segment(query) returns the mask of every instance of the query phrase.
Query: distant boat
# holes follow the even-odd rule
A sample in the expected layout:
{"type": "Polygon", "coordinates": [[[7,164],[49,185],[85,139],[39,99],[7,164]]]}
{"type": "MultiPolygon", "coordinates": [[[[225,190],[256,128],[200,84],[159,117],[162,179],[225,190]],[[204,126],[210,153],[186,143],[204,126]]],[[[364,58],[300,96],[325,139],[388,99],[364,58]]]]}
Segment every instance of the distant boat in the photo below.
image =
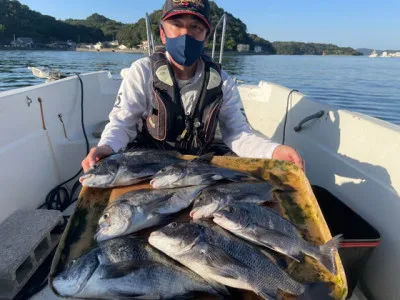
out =
{"type": "Polygon", "coordinates": [[[379,56],[376,50],[374,50],[369,56],[369,57],[374,58],[378,57],[379,56]]]}
{"type": "Polygon", "coordinates": [[[391,57],[390,54],[389,56],[387,51],[384,51],[381,56],[382,57],[391,57]]]}

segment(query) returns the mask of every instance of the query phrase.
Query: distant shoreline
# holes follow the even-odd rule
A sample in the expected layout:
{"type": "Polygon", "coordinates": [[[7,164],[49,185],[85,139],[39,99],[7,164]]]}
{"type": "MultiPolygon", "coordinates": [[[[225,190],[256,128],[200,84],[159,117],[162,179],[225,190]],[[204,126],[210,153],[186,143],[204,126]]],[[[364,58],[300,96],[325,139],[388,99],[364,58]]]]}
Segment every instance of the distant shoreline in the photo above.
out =
{"type": "MultiPolygon", "coordinates": [[[[110,53],[120,53],[143,54],[147,54],[147,52],[139,49],[128,49],[124,50],[111,48],[93,49],[84,48],[66,49],[41,48],[24,48],[6,47],[0,46],[0,51],[4,50],[7,51],[54,51],[83,52],[87,52],[110,53]]],[[[301,54],[272,54],[264,52],[257,53],[253,52],[224,51],[223,56],[229,55],[242,56],[248,55],[253,56],[297,56],[321,56],[323,55],[301,54]]],[[[217,51],[215,53],[215,58],[218,59],[221,52],[217,51]]],[[[328,54],[325,56],[355,56],[353,55],[332,55],[328,54]]],[[[211,50],[207,49],[206,54],[211,56],[211,50]]],[[[366,55],[360,55],[363,56],[368,56],[366,55]]]]}
{"type": "Polygon", "coordinates": [[[97,52],[116,53],[130,53],[143,54],[147,53],[145,51],[138,49],[128,49],[124,50],[111,48],[93,49],[83,48],[76,48],[75,51],[80,52],[97,52]]]}

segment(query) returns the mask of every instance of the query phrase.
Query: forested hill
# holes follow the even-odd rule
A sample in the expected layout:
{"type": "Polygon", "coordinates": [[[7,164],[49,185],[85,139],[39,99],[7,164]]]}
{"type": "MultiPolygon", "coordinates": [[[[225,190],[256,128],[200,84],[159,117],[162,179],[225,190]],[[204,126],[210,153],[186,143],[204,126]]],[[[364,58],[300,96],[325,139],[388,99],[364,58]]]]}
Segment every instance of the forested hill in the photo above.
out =
{"type": "MultiPolygon", "coordinates": [[[[84,20],[69,19],[62,21],[35,11],[15,0],[0,0],[0,43],[9,43],[12,39],[14,34],[18,37],[32,37],[36,43],[46,43],[52,41],[64,41],[71,40],[76,42],[91,43],[115,39],[129,47],[135,47],[147,38],[144,17],[134,24],[124,24],[95,13],[84,20]]],[[[256,35],[247,32],[247,25],[227,11],[228,19],[225,50],[236,50],[238,44],[249,44],[252,50],[257,45],[262,46],[264,52],[271,54],[322,54],[355,55],[360,54],[352,48],[341,48],[334,45],[291,42],[276,42],[272,43],[256,35]]],[[[215,26],[225,11],[211,1],[212,25],[215,26]]],[[[157,10],[150,15],[153,30],[155,37],[159,37],[158,28],[162,10],[157,10]]]]}

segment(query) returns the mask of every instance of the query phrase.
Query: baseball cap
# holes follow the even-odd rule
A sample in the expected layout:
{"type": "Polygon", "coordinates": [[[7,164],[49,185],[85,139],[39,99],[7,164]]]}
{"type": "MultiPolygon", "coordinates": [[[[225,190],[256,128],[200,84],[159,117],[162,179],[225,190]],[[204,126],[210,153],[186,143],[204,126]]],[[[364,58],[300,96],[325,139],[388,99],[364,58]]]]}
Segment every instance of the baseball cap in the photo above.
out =
{"type": "Polygon", "coordinates": [[[164,5],[163,10],[162,20],[165,20],[173,16],[181,14],[190,14],[195,16],[201,19],[208,27],[211,33],[212,28],[210,24],[210,6],[208,0],[166,0],[164,5]]]}

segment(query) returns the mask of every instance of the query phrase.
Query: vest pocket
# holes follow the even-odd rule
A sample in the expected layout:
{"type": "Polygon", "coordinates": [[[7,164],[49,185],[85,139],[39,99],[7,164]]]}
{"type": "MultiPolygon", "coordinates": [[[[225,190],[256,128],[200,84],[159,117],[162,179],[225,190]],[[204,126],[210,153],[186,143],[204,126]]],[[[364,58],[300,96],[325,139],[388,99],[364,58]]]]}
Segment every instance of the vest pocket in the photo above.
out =
{"type": "Polygon", "coordinates": [[[166,108],[164,104],[158,94],[154,90],[153,106],[151,111],[149,115],[146,120],[146,127],[149,134],[155,139],[159,141],[163,141],[166,139],[167,131],[166,133],[167,121],[167,115],[166,108]]]}
{"type": "Polygon", "coordinates": [[[203,116],[204,132],[205,143],[209,143],[214,138],[217,125],[219,112],[223,102],[223,97],[220,97],[212,103],[212,104],[205,108],[203,116]]]}

